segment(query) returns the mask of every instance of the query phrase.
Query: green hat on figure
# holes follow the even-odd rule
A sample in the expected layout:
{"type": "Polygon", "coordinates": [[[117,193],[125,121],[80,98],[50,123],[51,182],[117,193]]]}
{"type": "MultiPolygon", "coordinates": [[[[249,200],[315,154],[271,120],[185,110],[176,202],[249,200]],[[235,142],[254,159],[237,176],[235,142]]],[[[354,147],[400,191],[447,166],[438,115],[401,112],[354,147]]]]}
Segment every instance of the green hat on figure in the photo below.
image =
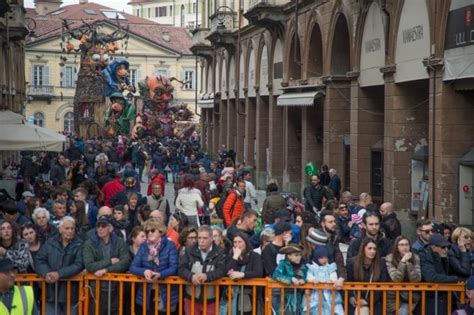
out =
{"type": "Polygon", "coordinates": [[[319,172],[318,166],[312,162],[310,162],[306,164],[305,169],[305,175],[310,176],[317,175],[319,172]]]}

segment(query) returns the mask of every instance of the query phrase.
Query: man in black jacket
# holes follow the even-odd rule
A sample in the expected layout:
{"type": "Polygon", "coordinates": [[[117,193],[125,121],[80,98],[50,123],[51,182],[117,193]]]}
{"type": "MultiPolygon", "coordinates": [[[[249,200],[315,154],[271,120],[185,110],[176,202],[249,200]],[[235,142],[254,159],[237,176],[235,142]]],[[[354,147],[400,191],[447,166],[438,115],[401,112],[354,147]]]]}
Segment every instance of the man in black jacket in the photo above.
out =
{"type": "Polygon", "coordinates": [[[363,222],[365,229],[365,233],[364,237],[358,238],[353,240],[350,245],[347,252],[347,258],[355,257],[359,253],[359,249],[362,242],[365,237],[371,238],[376,242],[377,246],[377,250],[382,258],[383,258],[389,254],[391,249],[392,243],[380,230],[380,226],[381,218],[377,213],[373,212],[366,212],[363,217],[363,222]]]}
{"type": "Polygon", "coordinates": [[[401,225],[398,219],[394,210],[393,204],[389,202],[384,202],[380,207],[380,213],[382,217],[382,228],[385,233],[385,236],[392,241],[396,238],[401,235],[401,225]]]}
{"type": "Polygon", "coordinates": [[[304,192],[305,200],[305,210],[315,212],[315,213],[319,212],[322,208],[323,196],[327,200],[333,199],[333,196],[328,188],[322,185],[318,176],[315,175],[311,177],[311,184],[306,188],[304,192]]]}
{"type": "MultiPolygon", "coordinates": [[[[422,277],[424,282],[435,283],[454,283],[461,280],[456,276],[451,274],[448,257],[448,250],[450,243],[440,234],[435,234],[430,237],[430,239],[424,251],[419,252],[422,277]]],[[[426,295],[426,314],[447,314],[447,296],[445,292],[440,292],[428,292],[426,295]]]]}
{"type": "MultiPolygon", "coordinates": [[[[203,307],[204,297],[202,284],[222,278],[226,275],[225,265],[226,259],[224,252],[220,247],[213,244],[212,231],[209,226],[205,225],[198,228],[198,243],[186,248],[179,260],[178,275],[195,286],[195,294],[194,315],[210,314],[213,315],[216,309],[215,301],[216,297],[215,286],[209,286],[205,287],[207,295],[206,294],[207,301],[206,305],[207,309],[205,314],[203,307]]],[[[192,288],[188,285],[185,291],[186,295],[185,302],[185,314],[191,314],[191,304],[192,288]]]]}

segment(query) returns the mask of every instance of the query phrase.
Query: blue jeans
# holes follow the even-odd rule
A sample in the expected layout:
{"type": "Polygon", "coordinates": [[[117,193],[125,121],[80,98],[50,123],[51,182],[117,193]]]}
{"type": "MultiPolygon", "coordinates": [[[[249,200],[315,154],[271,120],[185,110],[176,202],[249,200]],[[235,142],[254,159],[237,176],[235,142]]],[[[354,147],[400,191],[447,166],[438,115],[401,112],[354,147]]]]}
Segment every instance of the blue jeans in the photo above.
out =
{"type": "Polygon", "coordinates": [[[172,173],[172,179],[173,183],[176,182],[178,173],[179,173],[180,167],[179,165],[171,165],[172,173]]]}

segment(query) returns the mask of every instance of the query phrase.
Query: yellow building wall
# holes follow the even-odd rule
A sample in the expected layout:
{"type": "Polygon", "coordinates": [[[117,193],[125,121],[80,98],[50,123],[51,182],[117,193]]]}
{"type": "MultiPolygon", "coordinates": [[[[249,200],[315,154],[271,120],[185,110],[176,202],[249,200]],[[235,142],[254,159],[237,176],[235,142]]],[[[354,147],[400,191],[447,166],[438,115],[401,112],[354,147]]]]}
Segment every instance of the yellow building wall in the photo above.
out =
{"type": "MultiPolygon", "coordinates": [[[[79,56],[61,54],[60,48],[61,38],[56,38],[51,40],[35,44],[29,44],[26,49],[25,73],[27,82],[31,86],[32,76],[32,69],[35,64],[49,66],[49,84],[53,86],[54,95],[50,103],[45,100],[34,99],[27,102],[25,112],[26,118],[31,117],[37,112],[43,113],[45,118],[43,126],[55,131],[64,131],[64,115],[72,110],[75,88],[60,87],[61,76],[61,56],[66,57],[65,66],[71,66],[79,68],[79,56]]],[[[171,51],[164,49],[131,34],[126,52],[123,48],[115,56],[119,58],[127,58],[130,64],[130,69],[136,69],[139,76],[138,81],[142,80],[148,75],[153,75],[157,69],[168,69],[170,77],[175,77],[182,80],[185,70],[195,71],[195,57],[191,55],[181,57],[171,51]],[[119,54],[124,50],[124,55],[119,54]]],[[[189,109],[194,111],[195,90],[183,90],[179,82],[172,82],[175,89],[174,97],[179,102],[183,101],[188,104],[189,109]]],[[[104,27],[105,30],[114,31],[109,27],[104,27]]],[[[199,73],[194,77],[199,79],[199,73]]]]}

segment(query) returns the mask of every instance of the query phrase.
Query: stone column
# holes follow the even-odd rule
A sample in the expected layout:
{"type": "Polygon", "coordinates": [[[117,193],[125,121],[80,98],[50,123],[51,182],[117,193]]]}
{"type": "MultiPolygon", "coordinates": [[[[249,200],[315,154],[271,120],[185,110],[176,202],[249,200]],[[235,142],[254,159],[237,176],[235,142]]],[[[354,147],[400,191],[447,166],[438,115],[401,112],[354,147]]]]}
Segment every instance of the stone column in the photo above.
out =
{"type": "Polygon", "coordinates": [[[322,101],[312,106],[302,108],[302,147],[301,170],[302,185],[305,186],[305,179],[304,168],[307,163],[311,161],[315,163],[319,166],[323,163],[323,142],[322,133],[323,127],[322,123],[323,119],[322,101]]]}
{"type": "Polygon", "coordinates": [[[430,151],[429,184],[430,188],[429,195],[430,207],[429,216],[433,216],[441,221],[454,222],[458,223],[460,219],[459,204],[459,161],[474,145],[474,99],[473,94],[455,90],[453,85],[443,82],[443,72],[441,68],[436,66],[434,76],[432,75],[430,81],[430,116],[429,125],[430,151]],[[437,90],[433,99],[434,88],[437,90]],[[434,179],[433,176],[433,166],[434,168],[434,179]]]}
{"type": "Polygon", "coordinates": [[[384,200],[393,202],[397,210],[406,210],[411,209],[411,162],[415,151],[428,144],[428,88],[429,80],[421,80],[399,84],[395,84],[393,77],[395,66],[382,68],[385,73],[385,103],[384,126],[384,200]]]}
{"type": "Polygon", "coordinates": [[[344,137],[350,135],[350,82],[346,79],[330,77],[326,91],[326,96],[324,102],[324,163],[331,168],[335,168],[338,172],[341,182],[343,188],[349,185],[345,181],[345,172],[346,172],[344,160],[344,137]]]}
{"type": "Polygon", "coordinates": [[[253,167],[255,166],[255,162],[254,155],[255,152],[254,143],[256,136],[256,97],[246,97],[245,124],[245,132],[244,155],[244,160],[247,165],[253,167]]]}
{"type": "Polygon", "coordinates": [[[277,180],[281,189],[283,181],[284,157],[284,152],[285,152],[283,143],[284,135],[283,110],[283,107],[277,106],[277,97],[270,95],[269,100],[269,167],[268,165],[269,172],[269,178],[272,179],[272,178],[277,180]]]}
{"type": "Polygon", "coordinates": [[[236,161],[239,163],[244,161],[244,152],[245,130],[245,121],[246,117],[245,114],[245,99],[241,99],[237,101],[236,114],[233,119],[237,120],[236,129],[236,145],[235,149],[237,154],[236,157],[236,161]]]}
{"type": "Polygon", "coordinates": [[[372,193],[371,188],[371,152],[373,148],[378,147],[383,151],[384,129],[384,86],[378,86],[363,88],[360,87],[357,80],[353,80],[351,90],[351,105],[350,128],[351,158],[351,164],[350,187],[353,193],[367,192],[372,193]]]}
{"type": "Polygon", "coordinates": [[[228,102],[228,108],[226,112],[227,114],[226,138],[226,145],[228,149],[231,149],[236,150],[236,146],[237,116],[236,103],[235,99],[229,99],[228,102]]]}
{"type": "Polygon", "coordinates": [[[267,175],[267,149],[269,146],[269,98],[267,97],[257,96],[256,126],[256,170],[256,180],[257,186],[261,188],[265,188],[267,175]]]}
{"type": "Polygon", "coordinates": [[[220,149],[221,145],[226,143],[227,139],[227,130],[228,118],[227,114],[228,102],[227,100],[220,100],[219,111],[220,115],[219,116],[219,131],[218,150],[220,149]]]}

